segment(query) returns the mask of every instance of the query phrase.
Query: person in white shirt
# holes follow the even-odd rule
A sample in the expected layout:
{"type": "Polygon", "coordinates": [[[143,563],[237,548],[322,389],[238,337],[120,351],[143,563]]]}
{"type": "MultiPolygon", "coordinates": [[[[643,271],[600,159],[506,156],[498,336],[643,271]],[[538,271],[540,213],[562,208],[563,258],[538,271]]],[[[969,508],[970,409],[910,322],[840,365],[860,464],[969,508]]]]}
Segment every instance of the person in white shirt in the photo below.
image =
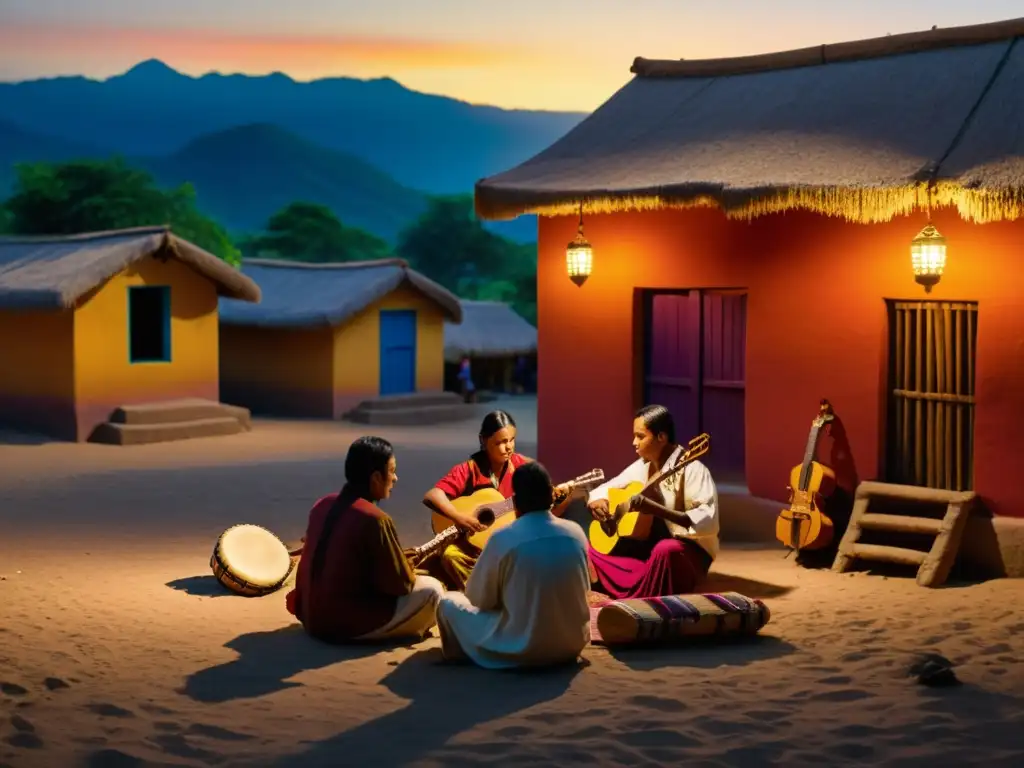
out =
{"type": "MultiPolygon", "coordinates": [[[[631,497],[629,509],[656,516],[654,532],[647,540],[621,539],[612,555],[604,555],[588,547],[594,589],[617,599],[653,597],[665,595],[692,593],[706,576],[719,550],[718,492],[710,472],[699,460],[694,461],[644,494],[631,497]]],[[[633,446],[639,458],[618,475],[590,492],[587,507],[594,519],[602,522],[614,514],[608,503],[608,488],[624,488],[634,482],[646,483],[664,468],[673,466],[685,450],[677,442],[672,414],[662,405],[646,405],[635,414],[633,429],[633,446]]]]}
{"type": "Polygon", "coordinates": [[[551,478],[543,465],[533,461],[517,468],[511,479],[516,520],[490,537],[469,577],[464,593],[451,591],[442,595],[436,614],[445,659],[469,659],[482,667],[494,669],[543,666],[574,662],[590,641],[589,578],[586,537],[577,524],[557,518],[551,512],[554,496],[551,478]]]}

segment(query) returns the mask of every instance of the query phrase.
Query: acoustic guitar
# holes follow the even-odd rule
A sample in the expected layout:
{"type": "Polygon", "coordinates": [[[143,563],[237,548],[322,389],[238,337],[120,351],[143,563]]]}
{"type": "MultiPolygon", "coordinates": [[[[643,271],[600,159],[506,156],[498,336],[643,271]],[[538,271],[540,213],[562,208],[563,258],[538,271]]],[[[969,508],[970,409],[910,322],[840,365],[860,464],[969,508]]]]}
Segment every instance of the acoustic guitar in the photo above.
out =
{"type": "Polygon", "coordinates": [[[824,399],[820,403],[819,412],[812,422],[802,463],[791,470],[789,490],[790,494],[789,507],[781,511],[776,523],[776,538],[792,551],[823,549],[830,544],[833,538],[834,526],[832,521],[822,510],[824,499],[835,489],[835,475],[833,470],[814,460],[822,428],[835,419],[830,403],[824,399]]]}
{"type": "Polygon", "coordinates": [[[628,510],[628,505],[632,496],[644,493],[655,487],[664,480],[683,469],[688,464],[707,453],[710,448],[710,436],[705,432],[690,441],[685,451],[674,465],[663,470],[645,484],[636,481],[621,489],[610,488],[608,502],[612,515],[610,519],[603,521],[594,520],[589,526],[589,540],[593,548],[602,554],[611,554],[622,538],[644,540],[650,536],[655,519],[654,515],[628,510]]]}
{"type": "MultiPolygon", "coordinates": [[[[465,539],[472,545],[481,550],[494,532],[512,523],[515,519],[513,498],[506,499],[495,488],[483,488],[467,496],[451,500],[452,505],[461,513],[472,516],[487,527],[482,531],[470,533],[465,539]]],[[[465,531],[452,524],[450,519],[433,510],[431,521],[435,537],[421,546],[406,550],[406,555],[414,565],[426,560],[432,554],[465,535],[465,531]]],[[[560,504],[578,488],[589,489],[603,482],[605,478],[602,470],[594,469],[558,486],[555,493],[554,506],[560,504]]]]}

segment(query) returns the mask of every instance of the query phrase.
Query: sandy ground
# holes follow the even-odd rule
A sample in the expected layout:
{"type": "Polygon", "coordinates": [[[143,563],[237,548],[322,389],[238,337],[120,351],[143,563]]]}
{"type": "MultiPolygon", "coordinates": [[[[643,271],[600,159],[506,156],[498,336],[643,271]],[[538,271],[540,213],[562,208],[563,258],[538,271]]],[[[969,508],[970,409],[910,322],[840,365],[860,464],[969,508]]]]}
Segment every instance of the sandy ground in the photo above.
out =
{"type": "MultiPolygon", "coordinates": [[[[288,541],[301,536],[309,503],[338,486],[344,450],[361,429],[340,424],[259,422],[253,434],[136,448],[50,444],[21,439],[0,451],[0,766],[266,766],[659,765],[1024,765],[1024,584],[1007,580],[926,591],[909,579],[859,573],[841,576],[798,568],[778,550],[726,547],[714,570],[713,586],[764,598],[774,618],[758,640],[728,646],[624,651],[590,648],[578,669],[544,674],[506,674],[441,664],[436,639],[415,646],[380,649],[328,647],[307,639],[283,609],[283,592],[255,600],[222,593],[206,565],[220,531],[240,521],[266,525],[288,541]],[[936,651],[956,662],[962,687],[927,689],[904,675],[913,652],[936,651]]],[[[388,506],[408,544],[427,538],[428,519],[417,502],[423,488],[472,446],[476,422],[437,429],[379,429],[399,446],[399,490],[388,506]]],[[[524,452],[534,451],[531,403],[517,403],[524,452]]]]}

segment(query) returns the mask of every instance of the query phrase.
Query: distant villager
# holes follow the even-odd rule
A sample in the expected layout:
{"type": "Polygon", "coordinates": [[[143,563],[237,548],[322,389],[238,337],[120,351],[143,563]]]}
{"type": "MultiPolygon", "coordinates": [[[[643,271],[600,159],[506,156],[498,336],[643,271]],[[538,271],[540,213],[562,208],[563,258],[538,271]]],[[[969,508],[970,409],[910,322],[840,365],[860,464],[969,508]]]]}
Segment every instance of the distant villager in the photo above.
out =
{"type": "Polygon", "coordinates": [[[463,361],[466,360],[476,376],[471,380],[475,397],[482,391],[501,392],[518,392],[535,391],[535,381],[537,342],[537,329],[505,303],[492,301],[461,300],[463,319],[461,324],[445,323],[446,389],[463,392],[463,361]]]}

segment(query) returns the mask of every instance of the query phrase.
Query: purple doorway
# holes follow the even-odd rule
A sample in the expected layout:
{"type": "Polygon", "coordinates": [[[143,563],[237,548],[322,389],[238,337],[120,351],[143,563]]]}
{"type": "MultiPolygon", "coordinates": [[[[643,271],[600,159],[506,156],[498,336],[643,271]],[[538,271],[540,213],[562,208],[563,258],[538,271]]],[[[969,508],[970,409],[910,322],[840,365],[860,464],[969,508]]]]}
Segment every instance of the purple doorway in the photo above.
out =
{"type": "Polygon", "coordinates": [[[693,290],[667,293],[649,292],[646,299],[645,403],[661,403],[670,409],[676,419],[678,438],[683,443],[702,431],[712,436],[712,450],[703,460],[719,480],[743,481],[745,473],[745,433],[744,429],[746,294],[738,291],[693,290]]]}

